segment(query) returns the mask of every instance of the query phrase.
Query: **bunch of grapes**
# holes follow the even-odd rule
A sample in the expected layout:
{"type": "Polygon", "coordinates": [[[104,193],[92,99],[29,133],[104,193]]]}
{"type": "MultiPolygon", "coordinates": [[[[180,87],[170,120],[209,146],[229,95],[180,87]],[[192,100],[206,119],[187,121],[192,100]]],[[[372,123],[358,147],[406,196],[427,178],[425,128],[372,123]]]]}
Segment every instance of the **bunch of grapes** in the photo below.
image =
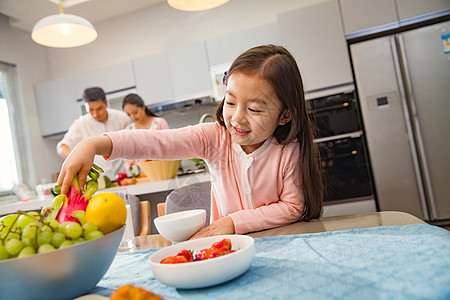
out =
{"type": "Polygon", "coordinates": [[[80,222],[80,223],[68,221],[61,224],[53,218],[45,217],[45,214],[40,214],[36,212],[26,212],[18,211],[18,213],[5,216],[0,219],[0,260],[17,257],[19,258],[24,257],[38,253],[42,253],[77,244],[103,236],[103,232],[99,231],[95,224],[87,222],[80,222]]]}

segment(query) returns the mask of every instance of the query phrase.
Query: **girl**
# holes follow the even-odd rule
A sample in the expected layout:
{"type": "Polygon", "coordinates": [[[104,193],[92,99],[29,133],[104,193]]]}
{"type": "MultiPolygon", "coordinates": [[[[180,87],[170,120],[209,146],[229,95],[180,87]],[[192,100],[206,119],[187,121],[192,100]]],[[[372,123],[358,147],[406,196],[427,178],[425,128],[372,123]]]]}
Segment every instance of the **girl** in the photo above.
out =
{"type": "MultiPolygon", "coordinates": [[[[154,129],[156,130],[169,129],[169,126],[165,119],[159,117],[152,112],[145,104],[142,98],[136,94],[131,93],[126,96],[123,101],[122,108],[124,111],[133,122],[125,128],[128,129],[154,129]]],[[[125,160],[124,162],[127,169],[132,171],[133,165],[137,165],[140,161],[132,160],[125,160]]]]}
{"type": "Polygon", "coordinates": [[[127,129],[170,129],[165,119],[159,117],[152,112],[145,104],[141,97],[136,94],[129,94],[124,98],[122,107],[124,111],[133,122],[133,123],[128,126],[127,129]]]}
{"type": "Polygon", "coordinates": [[[323,189],[319,164],[318,150],[313,142],[312,127],[307,114],[300,72],[292,55],[283,47],[271,45],[254,47],[240,55],[232,64],[224,79],[226,90],[224,98],[216,112],[217,123],[205,123],[178,129],[159,131],[122,131],[89,138],[80,143],[63,165],[58,181],[62,188],[62,192],[66,193],[75,174],[79,172],[80,183],[83,184],[95,154],[105,155],[108,159],[125,158],[177,159],[202,158],[208,163],[211,176],[211,224],[195,234],[192,238],[226,234],[241,234],[281,226],[300,220],[308,221],[321,215],[323,189]]]}

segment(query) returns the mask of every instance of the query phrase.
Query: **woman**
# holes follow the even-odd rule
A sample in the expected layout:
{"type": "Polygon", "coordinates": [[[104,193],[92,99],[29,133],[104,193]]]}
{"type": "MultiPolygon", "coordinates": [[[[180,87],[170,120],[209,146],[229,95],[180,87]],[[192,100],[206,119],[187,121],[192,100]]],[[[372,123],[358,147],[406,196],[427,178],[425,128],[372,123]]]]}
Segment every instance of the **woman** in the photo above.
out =
{"type": "MultiPolygon", "coordinates": [[[[131,93],[126,96],[123,101],[122,107],[125,113],[126,113],[133,123],[127,126],[126,129],[154,129],[156,130],[169,129],[168,124],[164,118],[159,117],[152,112],[145,104],[142,98],[136,94],[131,93]]],[[[132,170],[133,165],[136,165],[140,162],[133,160],[125,160],[125,165],[128,170],[132,170]]]]}
{"type": "Polygon", "coordinates": [[[122,107],[125,112],[133,123],[128,126],[127,129],[155,129],[159,130],[164,129],[169,129],[168,124],[165,119],[161,118],[154,114],[151,110],[147,108],[144,102],[141,97],[136,94],[129,94],[124,98],[122,107]]]}

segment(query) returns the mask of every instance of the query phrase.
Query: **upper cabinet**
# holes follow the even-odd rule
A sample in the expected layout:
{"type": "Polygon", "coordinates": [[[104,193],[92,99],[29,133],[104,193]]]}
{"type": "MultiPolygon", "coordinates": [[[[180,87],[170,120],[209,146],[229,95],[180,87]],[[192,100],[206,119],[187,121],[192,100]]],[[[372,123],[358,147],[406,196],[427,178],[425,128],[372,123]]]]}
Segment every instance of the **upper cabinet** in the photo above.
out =
{"type": "Polygon", "coordinates": [[[136,82],[136,86],[137,92],[142,98],[147,105],[169,100],[174,99],[174,96],[167,54],[167,52],[160,53],[138,59],[133,60],[133,66],[136,82]]]}
{"type": "Polygon", "coordinates": [[[379,0],[375,1],[371,0],[340,0],[341,10],[345,33],[346,35],[363,30],[372,29],[379,26],[383,26],[378,31],[399,27],[399,22],[436,12],[448,9],[450,9],[449,0],[379,0]]]}
{"type": "Polygon", "coordinates": [[[212,94],[212,84],[209,71],[208,59],[204,42],[199,42],[168,50],[168,51],[133,60],[133,65],[136,82],[136,88],[138,92],[147,104],[153,104],[169,100],[174,100],[200,97],[212,94]]]}
{"type": "Polygon", "coordinates": [[[43,137],[62,134],[67,131],[74,120],[80,116],[80,110],[76,101],[78,93],[76,93],[73,78],[69,77],[66,77],[42,83],[36,85],[35,88],[40,119],[41,129],[41,133],[43,137]]]}
{"type": "Polygon", "coordinates": [[[295,57],[299,66],[303,80],[305,91],[310,91],[348,83],[353,81],[347,47],[340,17],[339,7],[336,1],[329,1],[288,12],[278,15],[278,22],[282,43],[295,57]]]}
{"type": "Polygon", "coordinates": [[[113,65],[99,69],[97,69],[82,73],[74,76],[75,84],[75,89],[78,95],[77,99],[81,98],[84,89],[91,87],[101,87],[106,93],[130,88],[136,86],[131,60],[123,63],[113,65]]]}
{"type": "Polygon", "coordinates": [[[340,0],[341,10],[345,34],[348,34],[374,27],[381,26],[385,26],[398,23],[395,4],[395,0],[340,0]]]}
{"type": "Polygon", "coordinates": [[[204,42],[197,43],[186,45],[168,50],[167,54],[168,56],[169,68],[172,80],[173,91],[175,99],[182,98],[187,98],[213,94],[212,93],[212,82],[210,76],[208,59],[204,42]]]}
{"type": "Polygon", "coordinates": [[[280,44],[280,36],[277,23],[272,23],[266,25],[215,38],[206,41],[206,47],[210,66],[215,66],[230,63],[239,55],[252,47],[265,44],[280,44]]]}
{"type": "Polygon", "coordinates": [[[436,12],[450,9],[450,0],[425,0],[427,1],[421,0],[396,0],[399,18],[399,21],[404,21],[404,20],[436,12]]]}

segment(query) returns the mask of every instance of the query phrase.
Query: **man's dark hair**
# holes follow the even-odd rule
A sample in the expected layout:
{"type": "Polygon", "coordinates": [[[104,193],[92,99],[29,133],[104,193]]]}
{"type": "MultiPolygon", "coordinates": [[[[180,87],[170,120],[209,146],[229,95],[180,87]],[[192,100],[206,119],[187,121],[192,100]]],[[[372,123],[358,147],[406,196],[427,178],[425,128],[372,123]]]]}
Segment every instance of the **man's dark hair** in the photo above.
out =
{"type": "Polygon", "coordinates": [[[101,100],[106,103],[106,97],[105,93],[102,88],[96,87],[92,87],[84,90],[83,96],[83,100],[86,102],[101,100]]]}

